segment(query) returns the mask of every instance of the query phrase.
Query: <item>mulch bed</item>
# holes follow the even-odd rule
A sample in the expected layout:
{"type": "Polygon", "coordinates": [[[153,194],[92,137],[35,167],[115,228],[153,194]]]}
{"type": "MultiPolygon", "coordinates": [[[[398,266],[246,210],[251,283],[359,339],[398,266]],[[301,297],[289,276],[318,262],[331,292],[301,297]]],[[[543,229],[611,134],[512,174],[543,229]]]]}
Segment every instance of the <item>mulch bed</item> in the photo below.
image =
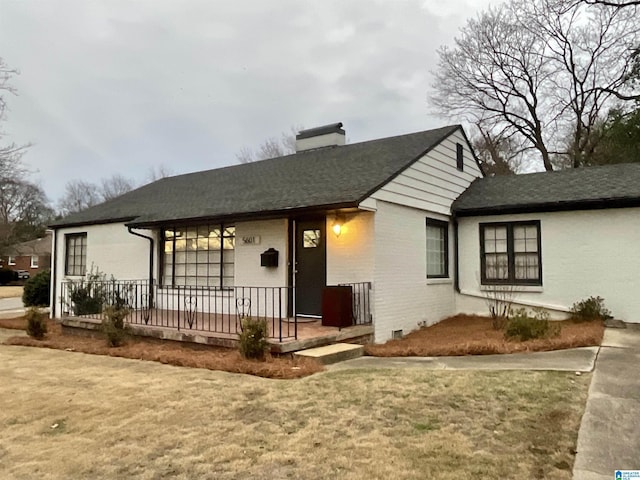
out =
{"type": "MultiPolygon", "coordinates": [[[[289,379],[304,377],[323,370],[323,366],[310,359],[296,359],[289,357],[268,356],[264,361],[248,360],[241,357],[238,351],[234,349],[183,343],[138,337],[131,337],[123,347],[107,347],[105,339],[62,334],[60,325],[49,320],[47,336],[42,340],[22,336],[9,338],[3,343],[12,345],[40,347],[134,359],[153,361],[173,365],[248,374],[266,378],[289,379]]],[[[26,324],[24,318],[0,320],[0,328],[26,329],[26,324]]]]}
{"type": "Polygon", "coordinates": [[[389,341],[379,345],[367,345],[364,350],[368,355],[384,357],[407,356],[448,356],[498,354],[557,350],[570,348],[600,345],[604,332],[604,325],[602,321],[596,320],[584,322],[578,322],[571,320],[554,322],[561,326],[560,334],[556,337],[525,341],[505,340],[503,331],[494,329],[490,318],[480,316],[460,314],[449,318],[429,327],[425,327],[410,333],[401,339],[389,341]]]}

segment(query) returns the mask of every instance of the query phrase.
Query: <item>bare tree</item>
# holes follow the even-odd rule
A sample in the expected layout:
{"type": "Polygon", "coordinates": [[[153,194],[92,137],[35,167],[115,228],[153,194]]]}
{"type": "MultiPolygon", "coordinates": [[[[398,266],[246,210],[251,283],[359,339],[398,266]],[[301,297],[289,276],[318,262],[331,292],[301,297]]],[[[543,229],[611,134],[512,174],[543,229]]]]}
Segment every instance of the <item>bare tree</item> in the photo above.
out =
{"type": "Polygon", "coordinates": [[[256,150],[248,147],[244,147],[235,155],[239,163],[249,163],[260,160],[283,156],[295,153],[296,134],[304,127],[295,126],[290,128],[290,132],[283,132],[280,138],[274,137],[267,138],[256,150]]]}
{"type": "Polygon", "coordinates": [[[84,210],[93,206],[101,202],[101,194],[99,188],[95,184],[82,180],[72,180],[66,183],[64,193],[58,204],[59,211],[62,215],[66,215],[84,210]]]}
{"type": "MultiPolygon", "coordinates": [[[[41,187],[29,179],[30,172],[23,162],[23,157],[29,145],[20,146],[13,143],[6,144],[3,142],[0,146],[0,248],[4,248],[9,244],[29,239],[31,235],[42,232],[45,222],[52,216],[52,211],[48,205],[48,201],[41,187]]],[[[0,60],[0,121],[6,121],[7,104],[3,93],[17,94],[10,82],[13,77],[18,74],[17,70],[9,68],[1,57],[0,60]]],[[[4,134],[0,129],[0,140],[4,140],[4,134]]]]}
{"type": "Polygon", "coordinates": [[[581,0],[585,2],[583,3],[594,5],[602,5],[611,7],[622,8],[627,7],[640,6],[640,0],[617,0],[619,1],[614,0],[608,1],[610,0],[581,0]]]}
{"type": "Polygon", "coordinates": [[[585,139],[593,127],[617,101],[636,98],[626,81],[633,68],[632,52],[638,43],[640,23],[636,21],[633,12],[555,0],[511,0],[472,18],[462,30],[453,48],[442,47],[439,51],[440,59],[430,100],[439,113],[470,122],[496,138],[512,139],[527,152],[537,152],[546,170],[552,170],[554,156],[570,156],[572,166],[579,166],[590,153],[585,139]]]}
{"type": "Polygon", "coordinates": [[[175,174],[171,169],[162,164],[154,166],[152,166],[149,170],[146,177],[146,182],[151,183],[149,182],[154,182],[163,178],[169,177],[175,174]]]}
{"type": "Polygon", "coordinates": [[[99,193],[104,201],[110,200],[126,193],[134,189],[134,182],[120,174],[115,174],[110,177],[101,180],[101,189],[99,193]]]}
{"type": "Polygon", "coordinates": [[[478,128],[478,135],[472,138],[471,142],[477,154],[484,173],[489,176],[508,175],[520,173],[524,162],[524,150],[521,145],[517,145],[514,138],[496,136],[490,131],[486,130],[480,125],[478,128]]]}

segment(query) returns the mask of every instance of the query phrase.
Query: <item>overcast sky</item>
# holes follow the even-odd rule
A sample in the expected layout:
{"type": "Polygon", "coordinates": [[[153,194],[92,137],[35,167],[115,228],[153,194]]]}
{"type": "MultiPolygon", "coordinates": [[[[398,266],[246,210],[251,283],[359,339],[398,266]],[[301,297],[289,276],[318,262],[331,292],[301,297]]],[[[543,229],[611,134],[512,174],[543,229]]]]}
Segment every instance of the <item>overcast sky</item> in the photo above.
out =
{"type": "Polygon", "coordinates": [[[205,0],[90,1],[0,0],[0,57],[22,73],[13,82],[20,95],[8,98],[10,110],[2,128],[9,136],[5,140],[34,144],[24,158],[52,201],[56,203],[68,179],[81,178],[94,182],[118,172],[141,183],[153,165],[164,165],[177,174],[235,164],[235,154],[244,146],[253,147],[295,125],[313,127],[342,120],[350,143],[437,127],[451,122],[430,115],[426,99],[440,44],[450,44],[465,20],[487,6],[488,0],[399,1],[348,0],[225,1],[205,0]]]}

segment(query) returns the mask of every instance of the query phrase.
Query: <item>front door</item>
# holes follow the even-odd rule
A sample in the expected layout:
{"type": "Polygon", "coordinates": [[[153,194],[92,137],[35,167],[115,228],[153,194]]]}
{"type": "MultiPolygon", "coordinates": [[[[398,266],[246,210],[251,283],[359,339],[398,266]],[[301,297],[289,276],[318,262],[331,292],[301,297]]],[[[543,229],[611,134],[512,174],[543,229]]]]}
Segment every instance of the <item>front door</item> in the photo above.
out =
{"type": "Polygon", "coordinates": [[[325,218],[313,220],[297,221],[295,231],[295,262],[294,266],[295,284],[295,304],[296,314],[304,316],[322,316],[322,292],[326,284],[326,259],[325,218]]]}

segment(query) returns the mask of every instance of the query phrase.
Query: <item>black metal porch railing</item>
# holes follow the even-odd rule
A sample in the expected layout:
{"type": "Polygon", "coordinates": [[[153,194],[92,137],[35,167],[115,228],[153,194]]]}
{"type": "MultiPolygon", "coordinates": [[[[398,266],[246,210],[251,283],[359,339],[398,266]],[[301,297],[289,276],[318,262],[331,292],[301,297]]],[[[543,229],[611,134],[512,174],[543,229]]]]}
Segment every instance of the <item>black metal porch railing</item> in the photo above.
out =
{"type": "Polygon", "coordinates": [[[371,296],[372,282],[358,282],[356,283],[341,283],[340,286],[350,286],[352,290],[352,313],[353,325],[365,325],[372,324],[373,320],[373,316],[371,310],[371,296]]]}
{"type": "MultiPolygon", "coordinates": [[[[295,298],[293,287],[256,287],[240,286],[225,288],[215,288],[188,286],[162,287],[144,280],[110,281],[81,280],[76,281],[62,281],[60,301],[62,315],[103,320],[103,305],[119,305],[131,310],[127,320],[128,324],[199,332],[236,335],[241,332],[241,320],[248,317],[266,320],[270,338],[279,341],[298,339],[298,320],[296,315],[288,316],[288,300],[295,298]]],[[[352,287],[353,325],[361,325],[373,323],[370,309],[371,291],[371,282],[344,284],[352,287]]]]}

